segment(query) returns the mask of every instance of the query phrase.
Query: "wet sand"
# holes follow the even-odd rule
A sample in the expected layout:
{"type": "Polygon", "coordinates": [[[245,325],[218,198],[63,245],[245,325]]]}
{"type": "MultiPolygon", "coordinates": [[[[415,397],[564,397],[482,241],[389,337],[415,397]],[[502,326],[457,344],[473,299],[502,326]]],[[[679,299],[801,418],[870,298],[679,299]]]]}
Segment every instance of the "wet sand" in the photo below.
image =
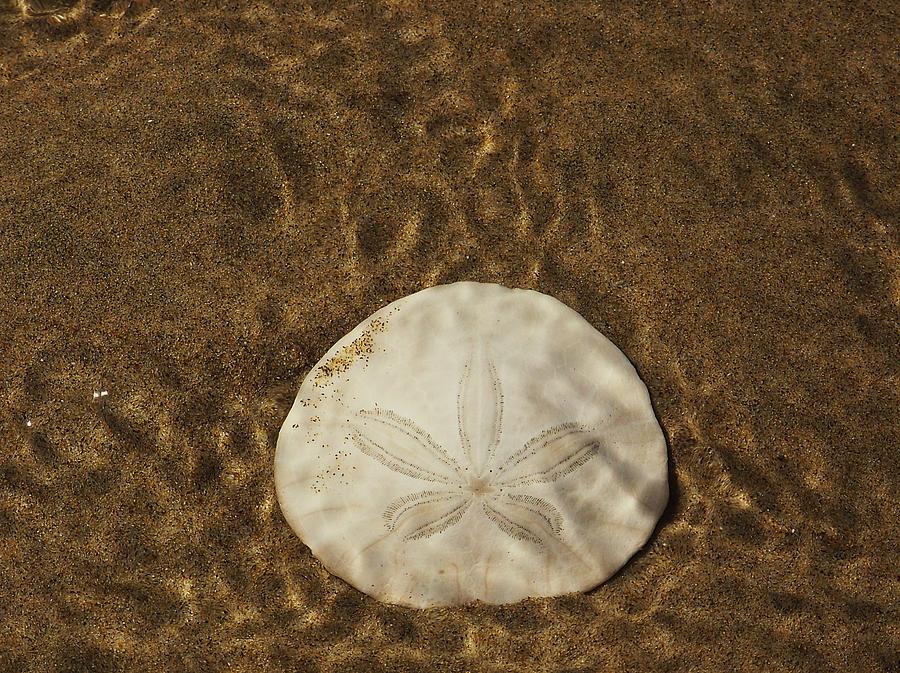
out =
{"type": "Polygon", "coordinates": [[[619,3],[315,3],[153,2],[0,1],[0,672],[12,671],[588,672],[625,671],[897,671],[899,634],[898,437],[898,203],[896,11],[889,2],[780,5],[682,3],[666,10],[619,3]],[[285,524],[275,499],[271,467],[277,434],[304,374],[334,342],[378,307],[430,285],[468,279],[542,290],[573,307],[626,352],[647,384],[670,446],[673,499],[651,543],[613,579],[591,593],[515,604],[418,611],[380,604],[328,574],[285,524]]]}

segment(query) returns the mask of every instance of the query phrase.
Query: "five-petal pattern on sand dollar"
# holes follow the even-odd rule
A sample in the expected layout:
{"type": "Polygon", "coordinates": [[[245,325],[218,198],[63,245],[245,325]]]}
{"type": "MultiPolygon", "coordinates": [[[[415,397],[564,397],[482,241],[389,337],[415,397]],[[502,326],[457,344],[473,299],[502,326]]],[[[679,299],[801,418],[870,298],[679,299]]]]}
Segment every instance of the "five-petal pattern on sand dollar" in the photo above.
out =
{"type": "Polygon", "coordinates": [[[541,432],[503,458],[502,433],[504,409],[504,395],[496,368],[485,347],[479,346],[464,366],[458,386],[457,415],[461,460],[456,459],[416,422],[393,411],[377,407],[359,411],[351,425],[351,439],[360,451],[397,473],[429,483],[429,487],[392,500],[383,513],[385,527],[408,541],[426,538],[443,532],[460,522],[467,513],[485,516],[503,532],[515,539],[543,546],[553,538],[559,539],[564,523],[561,512],[547,500],[527,493],[528,487],[554,481],[578,469],[598,453],[600,446],[599,437],[593,429],[573,422],[556,425],[541,432]]]}

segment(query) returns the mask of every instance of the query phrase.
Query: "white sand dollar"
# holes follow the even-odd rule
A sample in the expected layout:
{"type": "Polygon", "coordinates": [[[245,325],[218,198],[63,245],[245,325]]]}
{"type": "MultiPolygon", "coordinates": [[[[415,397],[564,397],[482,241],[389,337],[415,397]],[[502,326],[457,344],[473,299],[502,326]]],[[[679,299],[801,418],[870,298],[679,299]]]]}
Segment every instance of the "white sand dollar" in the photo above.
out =
{"type": "Polygon", "coordinates": [[[545,294],[488,284],[464,282],[427,289],[399,300],[376,312],[335,344],[306,377],[279,436],[275,461],[275,480],[279,502],[288,523],[326,568],[362,591],[386,602],[422,607],[479,601],[502,603],[592,589],[619,569],[648,539],[668,499],[666,444],[643,383],[625,355],[572,309],[545,294]]]}

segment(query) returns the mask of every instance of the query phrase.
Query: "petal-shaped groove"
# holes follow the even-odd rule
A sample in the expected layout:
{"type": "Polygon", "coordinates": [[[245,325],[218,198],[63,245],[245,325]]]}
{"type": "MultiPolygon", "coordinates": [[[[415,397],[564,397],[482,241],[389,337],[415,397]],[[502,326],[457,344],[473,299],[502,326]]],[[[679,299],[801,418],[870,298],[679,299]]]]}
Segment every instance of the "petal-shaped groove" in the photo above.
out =
{"type": "Polygon", "coordinates": [[[431,435],[412,420],[388,409],[375,408],[368,410],[361,410],[358,415],[368,421],[378,422],[400,435],[405,436],[405,441],[417,442],[423,451],[428,454],[458,475],[462,476],[462,469],[456,460],[451,456],[433,439],[431,435]]]}
{"type": "Polygon", "coordinates": [[[579,468],[596,455],[600,449],[600,438],[591,428],[575,423],[566,423],[549,428],[530,440],[499,466],[494,483],[499,487],[509,488],[544,482],[551,482],[579,468]]]}
{"type": "Polygon", "coordinates": [[[548,529],[558,536],[561,532],[563,524],[563,517],[557,508],[547,500],[526,494],[507,494],[496,498],[496,506],[503,509],[516,508],[526,509],[532,514],[543,519],[548,529]]]}
{"type": "Polygon", "coordinates": [[[383,515],[386,527],[393,532],[400,531],[405,541],[425,538],[443,532],[460,521],[471,503],[471,499],[458,492],[427,490],[404,496],[393,501],[388,505],[383,515]]]}
{"type": "Polygon", "coordinates": [[[516,540],[526,541],[539,546],[545,546],[545,539],[553,535],[543,518],[524,508],[512,506],[507,502],[494,499],[490,502],[482,500],[482,509],[484,514],[505,533],[516,540]]]}
{"type": "Polygon", "coordinates": [[[464,452],[477,474],[482,474],[486,465],[492,462],[501,437],[503,410],[503,395],[500,381],[494,364],[487,353],[486,347],[476,348],[464,368],[459,384],[457,402],[458,422],[461,444],[464,452]]]}
{"type": "Polygon", "coordinates": [[[461,468],[428,434],[412,421],[390,411],[380,410],[362,410],[357,417],[359,422],[350,424],[352,441],[360,451],[398,473],[415,478],[448,485],[458,484],[461,468]]]}

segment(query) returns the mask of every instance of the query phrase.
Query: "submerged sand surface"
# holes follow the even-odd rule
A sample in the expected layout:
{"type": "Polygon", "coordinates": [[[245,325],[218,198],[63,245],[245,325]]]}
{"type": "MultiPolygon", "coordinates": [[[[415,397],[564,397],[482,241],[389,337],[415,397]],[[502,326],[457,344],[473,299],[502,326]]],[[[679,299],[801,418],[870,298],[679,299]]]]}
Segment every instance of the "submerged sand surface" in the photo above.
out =
{"type": "Polygon", "coordinates": [[[609,3],[217,2],[0,0],[0,671],[451,671],[584,673],[605,671],[887,671],[898,662],[898,477],[899,249],[898,227],[896,6],[889,2],[769,3],[609,3]],[[303,376],[336,340],[378,307],[426,286],[466,279],[537,289],[570,304],[625,351],[648,385],[671,451],[673,500],[654,538],[614,579],[587,595],[420,612],[377,603],[326,572],[286,525],[274,497],[272,462],[278,430],[303,376]]]}

